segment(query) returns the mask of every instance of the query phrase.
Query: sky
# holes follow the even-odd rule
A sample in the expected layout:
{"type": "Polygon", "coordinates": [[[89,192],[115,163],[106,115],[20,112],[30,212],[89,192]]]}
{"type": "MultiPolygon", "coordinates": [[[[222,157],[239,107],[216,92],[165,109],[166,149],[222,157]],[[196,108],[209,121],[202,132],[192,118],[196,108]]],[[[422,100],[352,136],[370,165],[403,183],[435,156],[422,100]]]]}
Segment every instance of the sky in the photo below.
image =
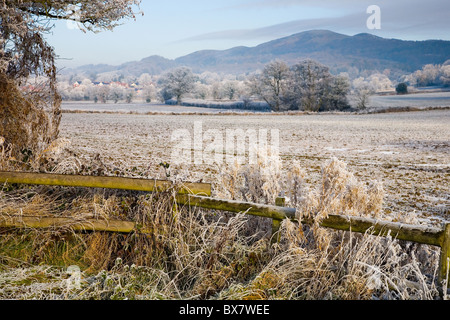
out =
{"type": "Polygon", "coordinates": [[[325,29],[349,35],[368,33],[383,37],[407,40],[420,40],[435,39],[450,40],[450,0],[313,0],[157,0],[142,0],[140,8],[144,15],[137,15],[135,20],[126,20],[112,31],[104,31],[100,33],[83,33],[72,23],[64,21],[55,21],[53,31],[45,37],[54,48],[58,57],[57,64],[59,68],[67,68],[90,64],[104,64],[119,65],[126,62],[139,60],[152,55],[158,55],[172,59],[200,50],[208,49],[221,50],[239,46],[254,46],[272,40],[308,30],[325,29]],[[372,5],[377,5],[380,9],[380,29],[368,29],[367,22],[374,12],[367,12],[367,8],[372,5]]]}

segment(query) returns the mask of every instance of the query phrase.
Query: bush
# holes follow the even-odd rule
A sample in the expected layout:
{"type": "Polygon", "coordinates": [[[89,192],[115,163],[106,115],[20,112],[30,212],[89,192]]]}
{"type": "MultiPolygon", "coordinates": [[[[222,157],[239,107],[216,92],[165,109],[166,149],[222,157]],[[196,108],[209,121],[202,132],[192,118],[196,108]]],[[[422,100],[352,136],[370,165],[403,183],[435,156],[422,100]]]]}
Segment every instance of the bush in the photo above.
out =
{"type": "Polygon", "coordinates": [[[408,92],[408,88],[406,83],[400,83],[396,86],[396,90],[397,94],[407,94],[408,92]]]}
{"type": "Polygon", "coordinates": [[[53,141],[57,138],[60,119],[61,115],[60,110],[60,98],[58,94],[49,90],[43,90],[39,92],[26,93],[21,90],[15,81],[8,79],[6,75],[0,73],[0,137],[5,138],[5,145],[11,144],[12,148],[12,155],[22,161],[21,154],[36,155],[40,154],[53,141]],[[45,99],[44,95],[51,96],[50,103],[45,99]]]}

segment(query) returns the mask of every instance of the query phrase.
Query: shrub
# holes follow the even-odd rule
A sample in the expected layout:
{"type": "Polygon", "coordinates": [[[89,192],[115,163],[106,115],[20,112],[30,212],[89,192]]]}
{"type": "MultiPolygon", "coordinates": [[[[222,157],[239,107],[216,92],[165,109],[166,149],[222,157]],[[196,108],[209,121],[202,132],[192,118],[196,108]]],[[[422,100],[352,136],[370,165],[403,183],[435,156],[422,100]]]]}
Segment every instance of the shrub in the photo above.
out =
{"type": "Polygon", "coordinates": [[[396,86],[396,90],[397,94],[407,94],[408,92],[408,88],[406,83],[400,83],[396,86]]]}

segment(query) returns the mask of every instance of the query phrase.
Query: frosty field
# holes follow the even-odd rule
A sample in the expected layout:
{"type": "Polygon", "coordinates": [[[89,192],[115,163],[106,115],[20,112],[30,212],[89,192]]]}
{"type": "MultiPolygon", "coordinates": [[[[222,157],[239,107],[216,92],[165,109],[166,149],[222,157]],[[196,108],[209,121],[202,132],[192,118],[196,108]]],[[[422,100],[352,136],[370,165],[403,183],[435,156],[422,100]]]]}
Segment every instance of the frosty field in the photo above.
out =
{"type": "Polygon", "coordinates": [[[92,111],[99,112],[117,112],[126,113],[130,112],[137,113],[204,113],[210,113],[221,112],[224,110],[219,109],[196,107],[185,107],[166,105],[159,103],[140,103],[138,102],[113,104],[115,103],[98,103],[77,101],[75,102],[63,102],[62,106],[62,110],[81,111],[88,112],[92,111]]]}
{"type": "Polygon", "coordinates": [[[418,93],[403,95],[372,96],[370,99],[370,104],[373,108],[396,107],[417,107],[415,108],[434,107],[446,106],[450,105],[450,92],[440,92],[418,93]]]}
{"type": "MultiPolygon", "coordinates": [[[[193,135],[195,122],[201,122],[204,131],[215,129],[225,133],[225,129],[279,129],[280,154],[284,172],[290,171],[293,160],[298,160],[307,173],[306,182],[312,187],[317,186],[322,164],[333,156],[345,162],[358,179],[368,182],[374,179],[382,182],[386,192],[384,211],[387,219],[429,224],[440,223],[442,219],[450,221],[449,209],[450,203],[449,175],[450,171],[450,110],[435,110],[431,111],[359,115],[352,114],[279,115],[257,114],[244,116],[211,114],[207,115],[164,115],[64,113],[61,125],[61,136],[71,141],[71,149],[78,154],[94,156],[98,153],[102,160],[120,168],[133,167],[149,178],[164,178],[165,173],[159,165],[163,160],[170,163],[174,142],[170,138],[175,129],[186,129],[193,135]]],[[[219,166],[206,164],[196,165],[188,163],[183,166],[170,166],[170,176],[184,180],[209,182],[213,184],[213,196],[219,166]]],[[[75,165],[68,158],[66,166],[75,165]]]]}
{"type": "MultiPolygon", "coordinates": [[[[231,110],[197,107],[185,107],[173,105],[167,105],[157,102],[147,103],[143,102],[121,103],[96,103],[89,101],[64,101],[62,105],[62,109],[68,111],[102,112],[143,113],[219,113],[231,110]]],[[[405,95],[374,95],[370,97],[369,104],[370,109],[376,109],[407,107],[422,108],[450,106],[450,90],[443,92],[439,92],[417,93],[405,95]]],[[[200,104],[207,103],[207,100],[193,100],[200,104]]],[[[227,104],[227,101],[222,101],[221,104],[227,104]]],[[[233,110],[232,111],[238,112],[241,110],[233,110]]]]}

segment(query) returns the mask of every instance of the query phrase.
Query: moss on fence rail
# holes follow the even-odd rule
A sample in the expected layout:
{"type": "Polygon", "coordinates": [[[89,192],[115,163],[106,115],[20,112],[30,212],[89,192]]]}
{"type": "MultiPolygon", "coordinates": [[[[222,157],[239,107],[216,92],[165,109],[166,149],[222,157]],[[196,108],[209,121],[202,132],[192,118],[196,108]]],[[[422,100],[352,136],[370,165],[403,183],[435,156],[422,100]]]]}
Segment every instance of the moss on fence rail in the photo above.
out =
{"type": "Polygon", "coordinates": [[[52,217],[30,216],[11,215],[7,216],[0,216],[0,228],[60,228],[62,227],[69,228],[74,231],[99,231],[123,233],[130,233],[134,231],[136,226],[134,222],[117,220],[82,219],[67,217],[52,217]]]}
{"type": "Polygon", "coordinates": [[[290,208],[277,206],[260,204],[231,200],[217,199],[209,197],[198,196],[185,194],[179,194],[176,197],[177,204],[186,205],[231,212],[244,212],[248,214],[269,218],[277,220],[282,220],[287,218],[291,219],[295,218],[296,208],[290,208]]]}
{"type": "Polygon", "coordinates": [[[21,184],[46,185],[58,186],[77,187],[102,188],[128,190],[153,192],[164,191],[175,187],[179,193],[188,193],[206,195],[211,196],[211,185],[206,183],[186,183],[176,186],[173,182],[166,180],[159,180],[135,178],[118,177],[96,176],[67,175],[61,174],[50,174],[19,172],[4,172],[0,171],[0,183],[21,184]]]}

